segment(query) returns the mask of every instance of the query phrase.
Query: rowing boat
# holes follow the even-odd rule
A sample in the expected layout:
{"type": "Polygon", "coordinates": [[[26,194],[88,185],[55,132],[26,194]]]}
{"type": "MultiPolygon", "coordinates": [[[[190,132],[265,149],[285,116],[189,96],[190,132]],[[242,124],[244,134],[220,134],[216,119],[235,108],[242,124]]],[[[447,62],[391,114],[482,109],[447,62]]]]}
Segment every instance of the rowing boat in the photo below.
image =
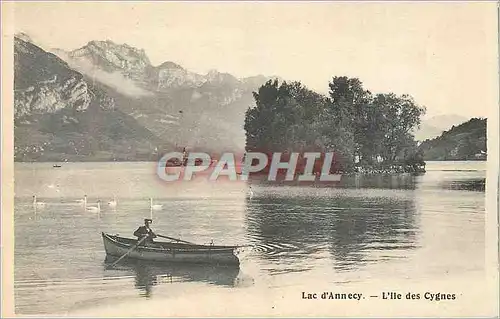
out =
{"type": "Polygon", "coordinates": [[[132,249],[137,243],[137,239],[126,238],[108,234],[102,233],[105,250],[107,255],[112,256],[119,257],[127,254],[126,258],[142,260],[172,262],[192,263],[205,264],[239,265],[239,259],[236,257],[238,246],[199,245],[175,242],[166,242],[156,241],[152,244],[140,245],[132,249]]]}

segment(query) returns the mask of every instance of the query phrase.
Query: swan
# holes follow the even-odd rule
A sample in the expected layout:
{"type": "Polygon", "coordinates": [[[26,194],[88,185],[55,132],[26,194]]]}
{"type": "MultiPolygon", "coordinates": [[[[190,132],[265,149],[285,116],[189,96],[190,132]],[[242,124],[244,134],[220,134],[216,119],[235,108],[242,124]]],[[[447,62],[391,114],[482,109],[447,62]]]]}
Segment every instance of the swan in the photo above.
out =
{"type": "Polygon", "coordinates": [[[36,207],[45,207],[46,203],[42,202],[38,202],[36,196],[37,195],[33,195],[33,206],[36,207]]]}
{"type": "Polygon", "coordinates": [[[160,210],[164,207],[163,206],[162,204],[157,204],[153,205],[153,200],[154,199],[150,198],[150,206],[151,210],[160,210]]]}
{"type": "Polygon", "coordinates": [[[117,204],[117,202],[115,196],[113,196],[113,200],[112,200],[108,202],[108,206],[112,208],[116,208],[117,204]]]}
{"type": "Polygon", "coordinates": [[[47,185],[47,187],[51,189],[55,189],[56,192],[60,192],[59,185],[51,184],[47,185]]]}
{"type": "Polygon", "coordinates": [[[251,188],[251,186],[249,186],[248,190],[249,198],[252,198],[254,194],[254,193],[251,188]]]}
{"type": "Polygon", "coordinates": [[[76,201],[78,204],[86,206],[87,202],[87,194],[86,196],[85,194],[83,199],[76,200],[76,201]]]}
{"type": "Polygon", "coordinates": [[[92,212],[100,212],[100,200],[97,201],[97,206],[87,206],[86,209],[87,211],[92,212]]]}

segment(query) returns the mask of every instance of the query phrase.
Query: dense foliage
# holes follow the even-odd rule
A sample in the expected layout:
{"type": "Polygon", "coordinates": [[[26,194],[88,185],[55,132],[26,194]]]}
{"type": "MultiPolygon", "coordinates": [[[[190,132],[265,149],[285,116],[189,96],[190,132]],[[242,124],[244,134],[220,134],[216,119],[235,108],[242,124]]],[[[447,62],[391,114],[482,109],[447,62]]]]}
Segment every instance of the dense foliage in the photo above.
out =
{"type": "Polygon", "coordinates": [[[329,84],[329,96],[324,96],[308,89],[299,82],[287,83],[288,82],[269,81],[254,93],[256,107],[247,109],[245,120],[246,142],[247,151],[283,152],[334,151],[338,160],[345,169],[353,167],[355,162],[365,166],[420,161],[422,156],[417,150],[417,144],[411,131],[420,124],[420,118],[426,109],[417,105],[411,97],[406,95],[398,96],[394,94],[374,94],[364,89],[359,78],[334,77],[329,84]]]}
{"type": "Polygon", "coordinates": [[[453,127],[449,130],[445,132],[440,136],[423,142],[419,147],[420,151],[424,153],[424,160],[482,160],[486,159],[486,149],[487,151],[486,134],[487,123],[486,119],[474,118],[467,122],[453,127]]]}

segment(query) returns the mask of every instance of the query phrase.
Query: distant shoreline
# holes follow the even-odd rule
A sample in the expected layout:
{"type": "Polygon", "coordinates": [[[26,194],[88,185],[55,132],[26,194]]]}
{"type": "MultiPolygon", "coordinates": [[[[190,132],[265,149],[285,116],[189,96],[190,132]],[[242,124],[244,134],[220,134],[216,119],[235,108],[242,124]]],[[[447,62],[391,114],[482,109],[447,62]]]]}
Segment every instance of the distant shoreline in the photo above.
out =
{"type": "MultiPolygon", "coordinates": [[[[115,163],[138,162],[143,162],[145,163],[158,162],[153,160],[119,160],[115,161],[103,160],[96,160],[74,161],[66,161],[68,162],[61,161],[41,160],[39,161],[14,161],[14,163],[46,163],[59,164],[61,165],[65,163],[115,163]]],[[[454,162],[458,161],[463,162],[487,162],[487,159],[449,159],[445,160],[427,160],[424,162],[454,162]]]]}

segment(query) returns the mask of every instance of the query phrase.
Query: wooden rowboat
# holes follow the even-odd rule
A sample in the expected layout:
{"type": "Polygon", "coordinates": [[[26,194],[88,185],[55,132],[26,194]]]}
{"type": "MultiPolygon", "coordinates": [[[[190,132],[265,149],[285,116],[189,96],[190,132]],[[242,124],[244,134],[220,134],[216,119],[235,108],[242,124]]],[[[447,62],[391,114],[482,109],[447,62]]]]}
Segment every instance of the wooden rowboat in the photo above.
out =
{"type": "Polygon", "coordinates": [[[137,243],[137,239],[126,238],[108,234],[103,232],[102,235],[106,254],[110,256],[119,257],[127,254],[126,258],[142,260],[169,262],[194,263],[203,264],[239,265],[239,260],[236,255],[238,246],[199,245],[174,242],[166,242],[156,241],[152,244],[138,246],[129,252],[137,243]]]}

